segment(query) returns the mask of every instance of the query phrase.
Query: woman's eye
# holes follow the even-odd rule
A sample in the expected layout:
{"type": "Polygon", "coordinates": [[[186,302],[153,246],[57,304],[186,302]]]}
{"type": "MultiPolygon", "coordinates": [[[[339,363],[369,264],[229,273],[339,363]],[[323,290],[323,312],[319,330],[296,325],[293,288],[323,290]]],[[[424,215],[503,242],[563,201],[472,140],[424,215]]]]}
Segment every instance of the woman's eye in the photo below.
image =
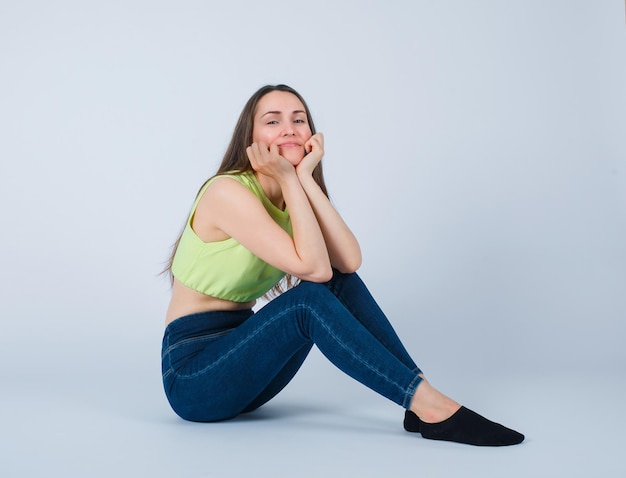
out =
{"type": "Polygon", "coordinates": [[[302,119],[297,119],[296,118],[295,123],[300,123],[302,124],[306,122],[302,119]]]}
{"type": "Polygon", "coordinates": [[[278,124],[278,121],[274,120],[269,121],[267,124],[270,125],[274,124],[278,124]]]}

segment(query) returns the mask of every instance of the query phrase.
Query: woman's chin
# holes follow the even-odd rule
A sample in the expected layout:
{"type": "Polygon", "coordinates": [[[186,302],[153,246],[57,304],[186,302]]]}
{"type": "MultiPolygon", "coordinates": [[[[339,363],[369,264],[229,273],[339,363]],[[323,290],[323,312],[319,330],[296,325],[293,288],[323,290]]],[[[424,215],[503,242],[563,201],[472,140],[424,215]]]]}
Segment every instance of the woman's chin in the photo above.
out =
{"type": "Polygon", "coordinates": [[[293,154],[289,155],[283,155],[283,157],[291,164],[295,167],[299,165],[302,160],[304,156],[302,155],[293,154]]]}

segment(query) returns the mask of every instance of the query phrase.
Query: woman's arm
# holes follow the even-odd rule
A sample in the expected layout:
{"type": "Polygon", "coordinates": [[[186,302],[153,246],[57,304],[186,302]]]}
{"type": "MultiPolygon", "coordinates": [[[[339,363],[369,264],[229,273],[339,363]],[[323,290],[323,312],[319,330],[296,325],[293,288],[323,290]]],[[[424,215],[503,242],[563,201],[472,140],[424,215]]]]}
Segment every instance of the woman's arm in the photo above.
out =
{"type": "Polygon", "coordinates": [[[309,152],[296,169],[298,177],[321,229],[332,266],[342,272],[347,273],[354,272],[360,267],[362,259],[360,247],[356,238],[319,186],[312,177],[312,172],[319,162],[323,154],[323,136],[318,133],[310,138],[305,146],[309,152]]]}
{"type": "MultiPolygon", "coordinates": [[[[286,233],[269,215],[256,196],[244,186],[230,178],[218,178],[209,188],[201,201],[206,201],[208,210],[206,216],[216,229],[235,239],[254,254],[266,262],[279,269],[298,278],[315,282],[325,282],[333,276],[328,253],[320,227],[307,197],[292,165],[278,154],[278,147],[254,144],[247,150],[253,167],[258,172],[274,179],[280,185],[285,203],[290,213],[293,237],[286,233]]],[[[199,204],[198,212],[202,212],[199,204]]]]}

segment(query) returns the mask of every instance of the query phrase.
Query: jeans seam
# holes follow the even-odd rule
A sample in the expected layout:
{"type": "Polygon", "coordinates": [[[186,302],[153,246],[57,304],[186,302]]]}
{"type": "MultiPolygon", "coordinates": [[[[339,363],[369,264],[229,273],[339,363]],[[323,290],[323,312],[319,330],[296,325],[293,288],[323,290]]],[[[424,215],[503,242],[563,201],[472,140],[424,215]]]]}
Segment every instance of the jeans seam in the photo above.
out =
{"type": "Polygon", "coordinates": [[[403,388],[400,384],[390,379],[388,376],[354,353],[352,349],[349,347],[334,334],[332,333],[331,329],[327,327],[325,323],[318,314],[309,307],[311,313],[316,316],[316,317],[322,326],[336,341],[339,345],[351,354],[354,359],[356,359],[371,371],[389,383],[393,385],[406,394],[407,390],[403,388]]]}
{"type": "MultiPolygon", "coordinates": [[[[338,284],[334,281],[330,281],[332,282],[327,284],[327,287],[331,292],[344,307],[349,311],[352,316],[356,318],[359,315],[355,313],[355,311],[349,302],[350,301],[344,301],[341,296],[344,288],[345,288],[345,284],[341,282],[338,284]]],[[[380,337],[376,336],[375,338],[389,351],[394,355],[393,348],[391,345],[386,342],[380,337]]],[[[413,371],[419,371],[416,373],[422,373],[417,366],[413,371]]]]}
{"type": "Polygon", "coordinates": [[[416,375],[414,379],[410,383],[405,392],[405,397],[403,403],[403,408],[408,409],[411,400],[418,386],[422,379],[419,375],[416,375]]]}
{"type": "Polygon", "coordinates": [[[203,340],[219,338],[229,333],[233,330],[232,328],[211,334],[207,334],[190,338],[184,339],[173,344],[168,346],[163,353],[163,357],[170,353],[174,350],[181,346],[203,340]]]}

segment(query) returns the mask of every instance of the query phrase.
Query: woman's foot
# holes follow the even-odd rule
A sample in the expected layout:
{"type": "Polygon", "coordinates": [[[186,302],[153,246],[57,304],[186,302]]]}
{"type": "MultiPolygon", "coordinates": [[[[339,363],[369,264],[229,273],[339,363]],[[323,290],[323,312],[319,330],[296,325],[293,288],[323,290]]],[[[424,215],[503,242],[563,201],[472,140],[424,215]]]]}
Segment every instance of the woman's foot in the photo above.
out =
{"type": "Polygon", "coordinates": [[[423,437],[428,439],[449,441],[480,446],[504,446],[518,444],[524,440],[524,435],[497,423],[493,422],[466,408],[437,391],[424,379],[419,385],[411,403],[410,409],[405,412],[404,429],[410,432],[419,432],[423,437]]]}
{"type": "Polygon", "coordinates": [[[456,413],[449,418],[439,423],[426,423],[422,421],[411,410],[405,411],[404,429],[410,432],[420,432],[423,438],[447,441],[480,446],[505,446],[519,444],[525,439],[524,435],[487,419],[467,408],[461,407],[456,413]]]}

